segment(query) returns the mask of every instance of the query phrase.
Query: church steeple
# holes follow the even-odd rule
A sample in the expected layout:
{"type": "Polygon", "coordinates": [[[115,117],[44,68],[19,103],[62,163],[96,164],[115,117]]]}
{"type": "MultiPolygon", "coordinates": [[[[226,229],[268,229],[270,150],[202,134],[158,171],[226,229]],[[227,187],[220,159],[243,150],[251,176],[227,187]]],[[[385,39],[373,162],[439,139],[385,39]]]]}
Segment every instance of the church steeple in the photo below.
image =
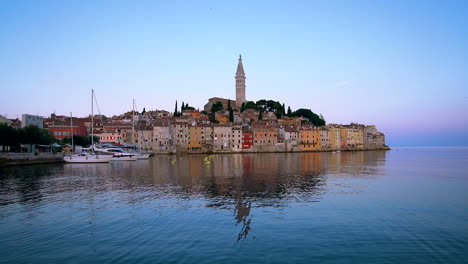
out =
{"type": "Polygon", "coordinates": [[[242,103],[246,102],[245,95],[246,86],[245,83],[245,78],[246,80],[244,69],[243,70],[242,58],[240,54],[235,78],[236,80],[236,105],[239,109],[241,107],[242,103]]]}

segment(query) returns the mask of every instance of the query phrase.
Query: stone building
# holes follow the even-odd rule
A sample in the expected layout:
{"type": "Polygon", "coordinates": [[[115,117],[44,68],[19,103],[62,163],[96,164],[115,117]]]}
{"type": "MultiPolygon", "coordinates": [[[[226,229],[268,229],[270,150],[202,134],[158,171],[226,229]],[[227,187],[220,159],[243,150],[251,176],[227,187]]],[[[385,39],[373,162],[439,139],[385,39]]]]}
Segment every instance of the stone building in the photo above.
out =
{"type": "Polygon", "coordinates": [[[382,133],[378,132],[375,126],[371,125],[372,126],[366,126],[364,129],[364,147],[368,149],[379,149],[385,147],[386,147],[385,142],[385,135],[382,133]]]}
{"type": "Polygon", "coordinates": [[[243,147],[243,131],[241,126],[237,126],[237,125],[232,127],[231,142],[231,150],[234,152],[238,152],[242,151],[243,147]]]}
{"type": "Polygon", "coordinates": [[[173,145],[172,138],[172,127],[170,124],[166,123],[162,123],[153,126],[153,151],[159,153],[171,153],[175,152],[175,149],[173,145]]]}
{"type": "Polygon", "coordinates": [[[231,150],[231,141],[232,127],[230,123],[226,123],[228,124],[217,124],[213,126],[213,131],[214,135],[213,140],[213,151],[216,152],[230,152],[231,150]]]}

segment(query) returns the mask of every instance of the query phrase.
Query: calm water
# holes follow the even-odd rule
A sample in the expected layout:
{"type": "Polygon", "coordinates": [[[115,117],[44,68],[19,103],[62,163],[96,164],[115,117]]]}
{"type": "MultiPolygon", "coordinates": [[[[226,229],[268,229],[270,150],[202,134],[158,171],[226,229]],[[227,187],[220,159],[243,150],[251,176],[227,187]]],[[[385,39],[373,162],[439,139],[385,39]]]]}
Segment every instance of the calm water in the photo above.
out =
{"type": "Polygon", "coordinates": [[[61,164],[0,168],[0,262],[7,263],[274,263],[466,263],[468,259],[468,148],[402,148],[389,151],[338,153],[254,154],[217,155],[205,163],[206,155],[177,156],[157,156],[147,160],[106,164],[61,164]]]}

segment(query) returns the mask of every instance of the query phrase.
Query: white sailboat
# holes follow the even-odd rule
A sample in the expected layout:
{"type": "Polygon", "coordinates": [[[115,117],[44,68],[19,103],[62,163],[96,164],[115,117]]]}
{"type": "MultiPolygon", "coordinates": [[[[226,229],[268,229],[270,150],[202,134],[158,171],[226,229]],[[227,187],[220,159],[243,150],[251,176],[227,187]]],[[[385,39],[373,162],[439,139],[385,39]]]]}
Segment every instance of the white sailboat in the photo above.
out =
{"type": "MultiPolygon", "coordinates": [[[[72,112],[71,114],[70,112],[70,132],[72,144],[71,153],[64,156],[63,160],[68,163],[109,163],[113,156],[111,155],[93,155],[89,153],[85,152],[78,153],[74,153],[73,134],[72,112]]],[[[94,91],[91,92],[94,93],[94,91]]]]}
{"type": "Polygon", "coordinates": [[[112,155],[93,155],[86,152],[81,152],[83,153],[77,153],[66,155],[63,158],[65,162],[70,163],[106,163],[110,162],[113,157],[112,155]]]}

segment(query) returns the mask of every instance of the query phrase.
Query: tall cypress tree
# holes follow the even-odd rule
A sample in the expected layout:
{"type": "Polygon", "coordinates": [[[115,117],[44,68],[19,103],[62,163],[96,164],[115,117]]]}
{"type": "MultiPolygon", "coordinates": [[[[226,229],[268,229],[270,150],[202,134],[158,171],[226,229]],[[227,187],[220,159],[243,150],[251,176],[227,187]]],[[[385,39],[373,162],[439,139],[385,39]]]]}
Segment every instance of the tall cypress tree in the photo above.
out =
{"type": "Polygon", "coordinates": [[[260,110],[258,118],[259,121],[262,121],[263,117],[262,116],[262,110],[260,110]]]}
{"type": "Polygon", "coordinates": [[[287,115],[289,117],[291,117],[292,113],[290,106],[288,106],[287,115]]]}
{"type": "Polygon", "coordinates": [[[177,111],[178,113],[177,101],[177,99],[175,105],[175,110],[173,116],[173,117],[177,117],[178,115],[177,111]]]}

